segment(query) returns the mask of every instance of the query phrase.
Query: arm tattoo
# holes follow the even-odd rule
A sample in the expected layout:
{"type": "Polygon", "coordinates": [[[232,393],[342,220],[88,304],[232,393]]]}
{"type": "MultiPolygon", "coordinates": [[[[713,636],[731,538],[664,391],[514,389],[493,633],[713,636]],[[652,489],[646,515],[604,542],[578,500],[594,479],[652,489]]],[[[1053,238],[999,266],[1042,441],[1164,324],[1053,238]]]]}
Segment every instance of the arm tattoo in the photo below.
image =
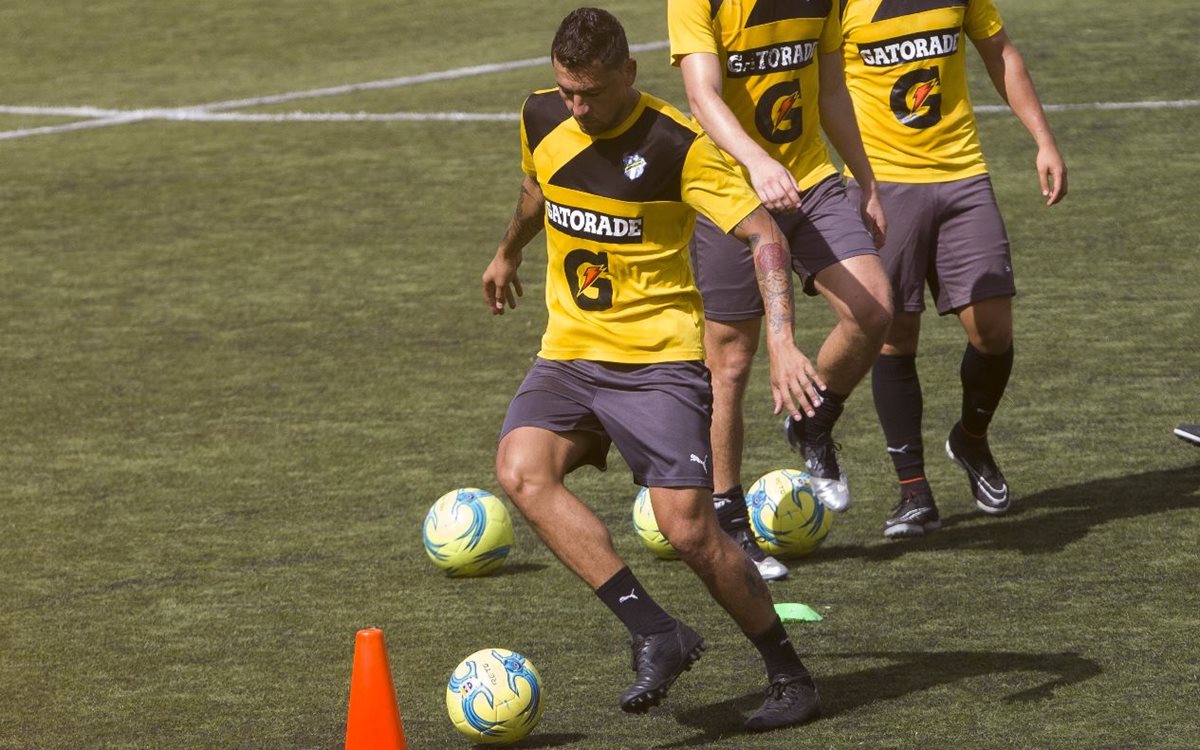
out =
{"type": "Polygon", "coordinates": [[[542,230],[544,217],[544,199],[530,190],[527,182],[523,181],[521,187],[521,191],[514,214],[505,232],[502,244],[518,249],[522,248],[542,230]]]}
{"type": "Polygon", "coordinates": [[[773,237],[766,242],[760,242],[759,235],[751,235],[749,243],[754,256],[756,275],[763,299],[769,330],[776,332],[792,329],[794,315],[793,310],[794,304],[789,252],[773,237]]]}

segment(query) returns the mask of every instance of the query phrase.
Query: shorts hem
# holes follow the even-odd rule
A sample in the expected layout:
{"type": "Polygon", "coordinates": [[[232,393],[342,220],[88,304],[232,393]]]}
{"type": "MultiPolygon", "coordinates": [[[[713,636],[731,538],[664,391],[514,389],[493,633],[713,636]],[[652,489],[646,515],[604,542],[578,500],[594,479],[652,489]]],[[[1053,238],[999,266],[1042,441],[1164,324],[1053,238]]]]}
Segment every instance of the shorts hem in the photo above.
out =
{"type": "Polygon", "coordinates": [[[714,484],[712,480],[708,478],[683,477],[669,478],[658,478],[648,479],[644,477],[639,478],[635,476],[633,481],[641,486],[652,488],[677,489],[698,488],[712,490],[714,484]]]}
{"type": "Polygon", "coordinates": [[[1000,297],[1016,297],[1016,290],[1010,287],[1005,289],[987,290],[981,290],[971,295],[970,298],[960,302],[956,301],[951,302],[949,306],[945,308],[939,305],[937,306],[938,316],[943,316],[953,314],[966,307],[989,299],[1000,297]]]}

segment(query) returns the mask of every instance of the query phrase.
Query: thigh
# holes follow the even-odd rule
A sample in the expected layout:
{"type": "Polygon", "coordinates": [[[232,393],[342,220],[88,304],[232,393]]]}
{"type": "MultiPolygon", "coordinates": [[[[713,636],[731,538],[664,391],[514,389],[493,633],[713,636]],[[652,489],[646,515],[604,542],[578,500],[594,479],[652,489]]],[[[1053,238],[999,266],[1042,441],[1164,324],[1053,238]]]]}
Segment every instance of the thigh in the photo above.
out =
{"type": "Polygon", "coordinates": [[[598,417],[632,471],[634,482],[649,487],[688,487],[712,489],[710,434],[712,407],[712,394],[708,370],[700,360],[636,366],[622,365],[604,365],[604,378],[593,406],[598,417]]]}
{"type": "Polygon", "coordinates": [[[695,279],[703,300],[705,319],[727,321],[738,321],[761,317],[764,313],[751,251],[743,242],[723,232],[702,214],[698,218],[689,249],[695,279]]]}
{"type": "Polygon", "coordinates": [[[576,362],[537,359],[510,403],[501,431],[501,444],[505,442],[508,436],[519,428],[534,428],[560,435],[569,434],[573,442],[578,443],[579,449],[573,452],[563,473],[567,473],[585,464],[591,464],[602,470],[606,469],[606,458],[611,439],[591,407],[595,389],[576,362]]]}
{"type": "MultiPolygon", "coordinates": [[[[880,197],[888,222],[885,244],[878,252],[892,289],[893,308],[897,312],[922,312],[925,308],[925,288],[932,269],[932,259],[934,254],[935,184],[879,183],[880,197]]],[[[846,192],[856,204],[862,192],[857,182],[849,181],[846,192]]]]}
{"type": "Polygon", "coordinates": [[[790,215],[777,215],[776,219],[788,238],[793,260],[793,268],[801,278],[805,292],[810,295],[816,295],[815,276],[827,268],[859,255],[877,255],[872,239],[864,226],[856,203],[850,201],[839,177],[832,176],[803,192],[801,211],[790,215]]]}
{"type": "Polygon", "coordinates": [[[946,314],[982,300],[1000,296],[1012,297],[1016,293],[1011,253],[1005,228],[988,175],[939,184],[939,217],[935,268],[937,285],[931,285],[939,314],[946,314]]]}

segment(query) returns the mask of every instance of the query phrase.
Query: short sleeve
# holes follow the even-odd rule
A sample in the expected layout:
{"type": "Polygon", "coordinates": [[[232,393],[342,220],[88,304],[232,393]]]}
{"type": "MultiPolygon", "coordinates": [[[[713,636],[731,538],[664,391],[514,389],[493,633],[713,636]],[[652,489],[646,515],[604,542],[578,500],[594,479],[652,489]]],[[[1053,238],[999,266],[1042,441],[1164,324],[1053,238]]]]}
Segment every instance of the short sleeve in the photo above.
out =
{"type": "Polygon", "coordinates": [[[988,39],[1003,30],[1003,23],[998,11],[994,4],[993,0],[968,0],[966,13],[963,26],[967,36],[974,40],[988,39]]]}
{"type": "Polygon", "coordinates": [[[728,232],[747,216],[760,206],[761,202],[740,170],[736,169],[724,156],[708,135],[700,135],[695,139],[686,156],[682,176],[682,195],[684,202],[709,218],[724,232],[728,232]]]}
{"type": "Polygon", "coordinates": [[[832,9],[825,19],[818,45],[819,53],[823,54],[837,52],[841,50],[843,43],[843,37],[840,7],[838,3],[832,3],[832,9]]]}
{"type": "Polygon", "coordinates": [[[668,16],[668,27],[672,65],[678,66],[684,56],[694,53],[710,53],[719,55],[720,51],[716,36],[711,0],[668,0],[667,8],[668,16]]]}
{"type": "Polygon", "coordinates": [[[536,179],[536,169],[526,130],[524,111],[528,103],[528,98],[522,108],[522,116],[520,120],[521,162],[522,171],[526,174],[536,179]]]}

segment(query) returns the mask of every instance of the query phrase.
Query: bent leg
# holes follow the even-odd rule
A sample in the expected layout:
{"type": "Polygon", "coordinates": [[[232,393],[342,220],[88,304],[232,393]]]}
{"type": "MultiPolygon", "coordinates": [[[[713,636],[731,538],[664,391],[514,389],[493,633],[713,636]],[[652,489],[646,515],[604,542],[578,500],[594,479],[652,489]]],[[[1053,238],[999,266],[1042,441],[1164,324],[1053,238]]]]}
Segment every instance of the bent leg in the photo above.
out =
{"type": "Polygon", "coordinates": [[[708,491],[700,488],[669,488],[653,487],[650,492],[653,508],[661,530],[691,569],[700,577],[714,598],[732,617],[747,636],[757,636],[770,628],[776,618],[771,595],[753,563],[734,541],[719,528],[708,491]]]}
{"type": "Polygon", "coordinates": [[[624,563],[615,551],[608,529],[592,510],[565,487],[563,481],[568,471],[588,449],[588,443],[596,437],[586,432],[557,433],[536,427],[517,427],[504,436],[499,445],[496,462],[497,478],[506,493],[537,535],[564,565],[595,590],[624,567],[624,563]]]}
{"type": "Polygon", "coordinates": [[[879,353],[892,320],[892,294],[890,284],[878,257],[874,255],[858,255],[827,267],[816,274],[813,282],[837,316],[837,322],[818,352],[817,367],[830,392],[849,395],[871,367],[879,353]]]}

